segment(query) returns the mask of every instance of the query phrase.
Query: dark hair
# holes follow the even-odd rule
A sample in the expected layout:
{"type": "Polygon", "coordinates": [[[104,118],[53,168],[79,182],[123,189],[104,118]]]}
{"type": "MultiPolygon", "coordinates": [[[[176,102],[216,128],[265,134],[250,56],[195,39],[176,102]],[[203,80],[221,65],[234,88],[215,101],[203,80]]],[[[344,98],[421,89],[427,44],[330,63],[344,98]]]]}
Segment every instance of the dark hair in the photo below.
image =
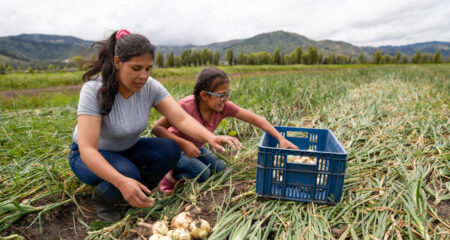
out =
{"type": "Polygon", "coordinates": [[[199,103],[200,93],[203,91],[208,91],[212,92],[219,86],[225,83],[229,83],[230,81],[226,73],[223,71],[217,68],[213,67],[209,67],[202,70],[198,76],[197,81],[194,87],[194,91],[193,94],[195,98],[195,101],[197,108],[200,114],[199,103]]]}
{"type": "Polygon", "coordinates": [[[153,59],[155,48],[146,37],[138,34],[128,34],[117,40],[116,39],[117,30],[110,37],[103,41],[96,42],[92,44],[91,49],[98,46],[98,58],[90,65],[90,69],[85,73],[83,74],[82,79],[85,81],[96,80],[91,77],[101,72],[102,82],[102,87],[98,90],[97,98],[100,104],[102,115],[107,115],[111,110],[117,93],[119,88],[119,82],[116,69],[114,63],[114,56],[117,55],[121,62],[128,62],[131,58],[148,53],[153,59]]]}

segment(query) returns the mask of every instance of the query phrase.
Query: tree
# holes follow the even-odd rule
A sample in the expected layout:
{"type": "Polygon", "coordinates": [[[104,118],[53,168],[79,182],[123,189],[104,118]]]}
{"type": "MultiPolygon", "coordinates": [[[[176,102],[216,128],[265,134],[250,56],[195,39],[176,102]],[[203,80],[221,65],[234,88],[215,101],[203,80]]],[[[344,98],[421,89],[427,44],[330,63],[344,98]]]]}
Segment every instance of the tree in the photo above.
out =
{"type": "Polygon", "coordinates": [[[382,53],[378,50],[376,50],[374,54],[374,63],[379,64],[383,63],[382,62],[382,53]]]}
{"type": "Polygon", "coordinates": [[[174,67],[175,65],[174,60],[174,56],[172,51],[166,54],[166,66],[169,67],[174,67]]]}
{"type": "Polygon", "coordinates": [[[360,53],[358,57],[358,61],[361,65],[362,64],[366,63],[366,61],[365,57],[363,53],[360,53]]]}
{"type": "Polygon", "coordinates": [[[54,66],[51,64],[49,64],[47,68],[49,69],[47,70],[53,71],[54,70],[54,66]]]}
{"type": "Polygon", "coordinates": [[[0,64],[0,74],[3,75],[5,74],[5,69],[3,65],[4,64],[0,64]]]}
{"type": "Polygon", "coordinates": [[[233,64],[233,53],[232,49],[228,49],[226,52],[225,57],[226,60],[231,67],[233,64]]]}
{"type": "Polygon", "coordinates": [[[164,58],[161,52],[159,51],[157,52],[156,61],[156,65],[160,68],[164,67],[164,58]]]}
{"type": "Polygon", "coordinates": [[[434,54],[433,58],[433,62],[436,63],[441,63],[443,62],[443,58],[440,53],[440,50],[439,50],[434,54]]]}
{"type": "Polygon", "coordinates": [[[397,63],[400,63],[401,58],[402,54],[399,50],[396,55],[395,62],[395,63],[399,64],[397,63]]]}
{"type": "Polygon", "coordinates": [[[72,59],[72,61],[75,67],[79,70],[83,70],[85,63],[85,61],[83,57],[79,56],[73,56],[72,59]]]}
{"type": "Polygon", "coordinates": [[[218,66],[220,62],[220,55],[218,51],[214,51],[214,53],[212,61],[213,65],[218,66]]]}
{"type": "Polygon", "coordinates": [[[402,59],[402,63],[406,64],[407,63],[409,62],[409,58],[408,55],[404,54],[406,55],[403,55],[402,59]]]}
{"type": "Polygon", "coordinates": [[[278,48],[276,48],[274,53],[273,60],[274,64],[279,65],[281,64],[281,58],[280,49],[278,48]]]}
{"type": "Polygon", "coordinates": [[[416,63],[420,63],[421,61],[421,51],[419,50],[415,53],[417,54],[411,57],[411,62],[416,63]]]}
{"type": "Polygon", "coordinates": [[[213,64],[213,55],[212,51],[211,51],[208,49],[203,49],[202,60],[202,64],[206,65],[210,65],[213,64]]]}
{"type": "Polygon", "coordinates": [[[301,64],[302,62],[302,50],[301,46],[299,46],[296,48],[295,55],[295,63],[297,64],[301,64]]]}
{"type": "Polygon", "coordinates": [[[318,63],[318,52],[316,47],[311,46],[311,47],[308,48],[309,61],[311,64],[315,64],[318,63]]]}
{"type": "Polygon", "coordinates": [[[247,55],[243,52],[241,52],[239,58],[238,63],[242,65],[247,65],[248,63],[247,59],[248,61],[247,55]]]}
{"type": "Polygon", "coordinates": [[[174,66],[178,68],[181,67],[182,63],[181,58],[179,56],[175,56],[174,59],[174,66]]]}

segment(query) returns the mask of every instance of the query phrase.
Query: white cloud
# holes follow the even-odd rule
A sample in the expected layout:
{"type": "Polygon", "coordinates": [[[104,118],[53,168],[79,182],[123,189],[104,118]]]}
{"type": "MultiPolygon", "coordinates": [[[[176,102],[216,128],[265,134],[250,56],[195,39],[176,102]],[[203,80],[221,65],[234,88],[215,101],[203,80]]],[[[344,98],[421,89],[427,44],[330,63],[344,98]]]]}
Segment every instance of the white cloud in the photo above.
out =
{"type": "Polygon", "coordinates": [[[114,1],[110,0],[89,0],[67,1],[45,0],[38,1],[10,0],[0,0],[0,35],[4,36],[25,33],[36,33],[70,35],[89,40],[102,40],[112,30],[123,28],[145,35],[155,44],[201,44],[250,37],[260,33],[281,30],[294,32],[315,40],[331,39],[349,42],[361,46],[371,45],[375,46],[389,44],[395,45],[434,40],[446,41],[450,40],[450,1],[433,0],[429,1],[417,0],[372,0],[368,1],[346,0],[342,1],[332,0],[311,1],[301,0],[258,1],[232,0],[216,2],[203,0],[184,1],[180,0],[165,1],[155,0],[114,1]]]}

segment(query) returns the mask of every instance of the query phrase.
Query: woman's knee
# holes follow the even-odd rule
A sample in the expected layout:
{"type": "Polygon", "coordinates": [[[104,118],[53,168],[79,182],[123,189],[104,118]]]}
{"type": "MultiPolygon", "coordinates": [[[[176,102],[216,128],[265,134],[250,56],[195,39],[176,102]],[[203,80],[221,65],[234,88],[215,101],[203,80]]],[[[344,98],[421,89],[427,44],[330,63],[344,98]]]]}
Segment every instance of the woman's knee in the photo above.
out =
{"type": "Polygon", "coordinates": [[[225,170],[226,169],[226,165],[224,161],[222,160],[218,160],[215,165],[216,166],[212,166],[212,169],[216,172],[220,172],[225,170]]]}
{"type": "Polygon", "coordinates": [[[197,181],[197,182],[201,183],[202,182],[206,182],[204,181],[208,180],[211,175],[211,173],[210,169],[206,168],[205,167],[204,171],[199,173],[201,175],[196,175],[198,176],[197,181]]]}
{"type": "Polygon", "coordinates": [[[167,161],[168,165],[175,167],[175,166],[179,160],[180,159],[181,151],[178,145],[173,140],[167,139],[162,138],[164,142],[165,143],[161,145],[163,146],[161,150],[164,157],[165,157],[165,161],[167,161]]]}

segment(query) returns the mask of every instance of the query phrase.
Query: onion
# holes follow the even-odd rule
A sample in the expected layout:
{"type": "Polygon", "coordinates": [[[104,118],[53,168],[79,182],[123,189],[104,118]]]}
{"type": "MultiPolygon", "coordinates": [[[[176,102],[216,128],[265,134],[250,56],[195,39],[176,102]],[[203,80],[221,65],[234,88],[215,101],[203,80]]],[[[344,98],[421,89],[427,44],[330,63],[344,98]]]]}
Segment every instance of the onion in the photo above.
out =
{"type": "Polygon", "coordinates": [[[151,240],[172,240],[170,237],[161,235],[162,234],[154,234],[148,239],[151,240]]]}
{"type": "Polygon", "coordinates": [[[160,221],[155,222],[152,227],[152,231],[154,235],[155,234],[166,235],[169,229],[168,228],[167,222],[165,221],[160,220],[160,221]]]}
{"type": "Polygon", "coordinates": [[[195,219],[190,225],[190,232],[191,236],[195,239],[207,239],[208,236],[211,232],[211,228],[209,224],[206,220],[202,219],[195,219]]]}
{"type": "Polygon", "coordinates": [[[182,228],[178,228],[174,230],[170,230],[168,234],[172,239],[173,240],[191,240],[191,236],[189,232],[186,229],[182,228]]]}
{"type": "Polygon", "coordinates": [[[187,230],[189,229],[189,226],[193,220],[193,216],[186,212],[181,212],[181,213],[177,215],[172,219],[171,224],[171,228],[174,229],[179,228],[183,228],[187,230]]]}

